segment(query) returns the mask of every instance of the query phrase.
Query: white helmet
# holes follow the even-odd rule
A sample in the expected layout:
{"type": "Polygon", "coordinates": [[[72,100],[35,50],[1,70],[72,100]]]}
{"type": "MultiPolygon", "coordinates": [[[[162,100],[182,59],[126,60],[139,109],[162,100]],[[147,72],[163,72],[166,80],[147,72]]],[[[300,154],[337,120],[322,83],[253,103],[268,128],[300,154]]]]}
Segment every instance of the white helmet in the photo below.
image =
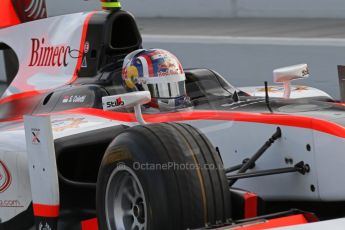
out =
{"type": "Polygon", "coordinates": [[[166,109],[172,109],[182,107],[189,103],[189,99],[186,94],[185,83],[186,78],[181,64],[175,56],[166,50],[158,49],[140,49],[128,54],[124,60],[122,72],[122,78],[127,88],[131,90],[150,91],[152,99],[150,106],[166,109]]]}

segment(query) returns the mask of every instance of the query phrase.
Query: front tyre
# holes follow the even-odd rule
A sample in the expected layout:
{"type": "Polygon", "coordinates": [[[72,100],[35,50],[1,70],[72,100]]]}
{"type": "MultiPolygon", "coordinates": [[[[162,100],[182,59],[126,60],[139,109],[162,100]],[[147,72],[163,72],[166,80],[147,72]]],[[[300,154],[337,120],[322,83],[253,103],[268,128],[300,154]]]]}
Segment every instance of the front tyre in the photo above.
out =
{"type": "Polygon", "coordinates": [[[230,218],[230,194],[219,156],[205,136],[198,130],[190,125],[171,123],[164,123],[132,127],[126,130],[116,137],[107,150],[103,158],[97,182],[97,210],[100,230],[127,229],[146,230],[171,229],[171,230],[203,227],[210,225],[224,223],[230,218]]]}

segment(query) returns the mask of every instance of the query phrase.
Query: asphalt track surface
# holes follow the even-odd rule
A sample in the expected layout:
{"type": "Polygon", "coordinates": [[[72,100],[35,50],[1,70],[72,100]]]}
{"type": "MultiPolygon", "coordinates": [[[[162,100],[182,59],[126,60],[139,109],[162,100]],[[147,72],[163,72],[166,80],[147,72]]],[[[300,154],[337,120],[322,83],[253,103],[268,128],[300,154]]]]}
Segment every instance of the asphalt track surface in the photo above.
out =
{"type": "Polygon", "coordinates": [[[242,86],[263,85],[264,81],[272,82],[272,70],[280,67],[302,63],[308,63],[312,75],[309,79],[294,83],[309,85],[323,90],[339,99],[339,92],[337,72],[337,65],[345,64],[345,20],[339,19],[232,19],[194,19],[172,18],[162,18],[148,19],[140,18],[136,20],[142,33],[145,47],[154,47],[168,49],[177,55],[185,68],[200,67],[207,67],[215,70],[220,73],[231,83],[236,86],[242,86]]]}
{"type": "Polygon", "coordinates": [[[246,37],[269,37],[273,38],[280,37],[307,38],[345,38],[345,19],[319,19],[267,18],[247,18],[203,19],[169,18],[137,18],[138,23],[141,30],[144,34],[186,35],[211,36],[246,37]]]}

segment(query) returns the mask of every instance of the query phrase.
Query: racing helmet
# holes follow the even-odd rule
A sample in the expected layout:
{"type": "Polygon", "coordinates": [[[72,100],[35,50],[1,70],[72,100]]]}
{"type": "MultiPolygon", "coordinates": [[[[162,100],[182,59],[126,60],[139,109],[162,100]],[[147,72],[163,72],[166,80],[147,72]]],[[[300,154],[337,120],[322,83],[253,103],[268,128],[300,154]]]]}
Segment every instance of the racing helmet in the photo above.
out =
{"type": "Polygon", "coordinates": [[[181,64],[177,58],[171,53],[165,50],[159,49],[139,49],[127,55],[124,60],[122,71],[122,78],[127,89],[131,91],[149,91],[151,94],[152,100],[149,106],[161,109],[174,109],[184,107],[189,103],[189,99],[186,94],[185,82],[186,78],[181,64]]]}

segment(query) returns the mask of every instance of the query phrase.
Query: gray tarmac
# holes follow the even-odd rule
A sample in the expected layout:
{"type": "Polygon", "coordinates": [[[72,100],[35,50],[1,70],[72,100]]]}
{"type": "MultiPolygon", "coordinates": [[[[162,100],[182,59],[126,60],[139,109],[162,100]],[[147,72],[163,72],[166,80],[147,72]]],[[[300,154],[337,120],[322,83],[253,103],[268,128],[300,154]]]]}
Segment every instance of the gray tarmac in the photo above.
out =
{"type": "Polygon", "coordinates": [[[147,34],[181,35],[223,36],[238,37],[270,37],[275,38],[284,37],[307,38],[345,38],[345,19],[307,19],[303,18],[299,19],[287,18],[235,18],[215,19],[203,18],[199,19],[173,18],[137,18],[138,23],[142,33],[147,34]]]}
{"type": "Polygon", "coordinates": [[[169,50],[179,57],[185,68],[204,67],[213,69],[220,73],[231,83],[236,86],[244,86],[263,85],[265,80],[272,84],[272,73],[273,69],[294,64],[307,63],[311,71],[310,79],[293,82],[297,84],[303,84],[318,88],[327,92],[335,98],[339,98],[339,92],[337,72],[337,65],[345,65],[345,20],[339,19],[194,19],[172,18],[158,18],[152,19],[138,18],[138,25],[143,35],[144,47],[155,47],[169,50]]]}

